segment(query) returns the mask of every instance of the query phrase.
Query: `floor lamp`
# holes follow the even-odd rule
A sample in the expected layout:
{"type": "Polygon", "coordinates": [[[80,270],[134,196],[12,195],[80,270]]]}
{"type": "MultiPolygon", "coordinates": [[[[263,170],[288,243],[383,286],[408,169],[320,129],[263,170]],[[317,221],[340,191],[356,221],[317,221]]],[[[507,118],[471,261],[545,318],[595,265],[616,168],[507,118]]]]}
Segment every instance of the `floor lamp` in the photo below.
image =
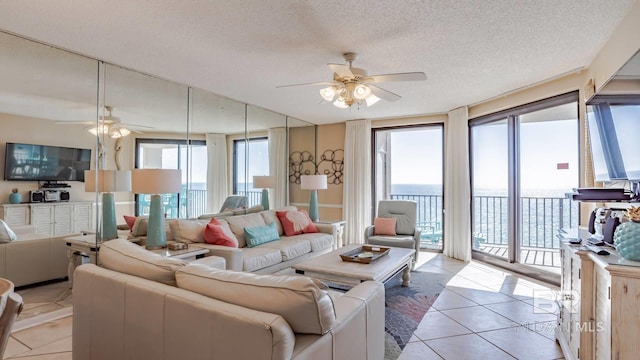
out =
{"type": "Polygon", "coordinates": [[[127,192],[131,191],[131,171],[103,170],[86,170],[84,175],[85,181],[85,192],[98,192],[102,194],[102,216],[101,220],[102,224],[99,228],[97,239],[102,241],[114,239],[118,238],[116,219],[114,192],[127,192]]]}
{"type": "Polygon", "coordinates": [[[327,189],[327,175],[301,175],[301,189],[306,190],[311,190],[310,194],[309,209],[309,215],[312,221],[316,222],[319,220],[318,205],[317,194],[317,190],[323,189],[327,189]]]}
{"type": "Polygon", "coordinates": [[[264,209],[265,210],[269,210],[269,197],[268,188],[275,188],[275,178],[272,176],[253,176],[253,188],[258,189],[262,189],[262,194],[261,203],[264,209]]]}
{"type": "Polygon", "coordinates": [[[182,180],[181,170],[177,169],[132,169],[132,191],[137,194],[151,194],[146,244],[146,249],[158,249],[166,247],[166,243],[165,220],[162,202],[160,194],[177,193],[181,192],[182,180]]]}

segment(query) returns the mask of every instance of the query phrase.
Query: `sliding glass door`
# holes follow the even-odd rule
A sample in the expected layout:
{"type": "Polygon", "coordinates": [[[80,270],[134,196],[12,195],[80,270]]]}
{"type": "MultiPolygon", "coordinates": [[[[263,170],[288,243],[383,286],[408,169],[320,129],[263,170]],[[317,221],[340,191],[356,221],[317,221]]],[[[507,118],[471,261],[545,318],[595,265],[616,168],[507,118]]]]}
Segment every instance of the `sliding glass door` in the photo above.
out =
{"type": "Polygon", "coordinates": [[[470,129],[472,178],[472,227],[473,235],[472,248],[478,253],[486,254],[509,262],[530,265],[546,271],[560,272],[559,243],[556,234],[559,228],[578,227],[578,207],[566,195],[579,185],[579,131],[577,93],[573,93],[472,120],[470,129]]]}
{"type": "Polygon", "coordinates": [[[374,130],[374,204],[381,200],[395,199],[416,201],[418,206],[417,225],[421,230],[421,248],[427,249],[442,250],[443,244],[443,220],[442,215],[443,193],[443,124],[438,124],[424,126],[374,130]]]}

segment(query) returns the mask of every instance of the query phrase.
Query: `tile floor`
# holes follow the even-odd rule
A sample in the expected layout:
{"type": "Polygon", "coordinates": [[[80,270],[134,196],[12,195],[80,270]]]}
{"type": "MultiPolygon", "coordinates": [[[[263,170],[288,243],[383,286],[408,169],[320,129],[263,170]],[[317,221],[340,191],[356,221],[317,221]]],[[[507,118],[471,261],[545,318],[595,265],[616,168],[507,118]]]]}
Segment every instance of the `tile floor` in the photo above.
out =
{"type": "MultiPolygon", "coordinates": [[[[554,339],[555,318],[554,304],[537,300],[536,293],[546,297],[554,287],[510,272],[475,261],[467,264],[448,258],[440,254],[422,252],[419,265],[426,264],[422,270],[437,272],[451,272],[453,276],[430,310],[426,313],[411,340],[398,359],[456,359],[563,359],[563,354],[554,339]]],[[[36,326],[16,330],[12,334],[5,352],[5,359],[26,359],[51,360],[71,359],[71,335],[72,319],[70,315],[57,319],[47,320],[36,326]]],[[[64,282],[21,291],[26,303],[25,312],[16,325],[25,327],[25,323],[46,317],[49,310],[59,313],[69,310],[70,294],[64,282]]]]}

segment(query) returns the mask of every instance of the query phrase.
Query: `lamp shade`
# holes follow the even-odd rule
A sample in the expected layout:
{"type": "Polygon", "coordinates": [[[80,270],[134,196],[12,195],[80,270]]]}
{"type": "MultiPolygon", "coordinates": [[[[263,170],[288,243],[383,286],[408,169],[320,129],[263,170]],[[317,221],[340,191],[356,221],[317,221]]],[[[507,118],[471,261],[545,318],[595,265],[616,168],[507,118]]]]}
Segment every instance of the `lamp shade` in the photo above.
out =
{"type": "Polygon", "coordinates": [[[314,190],[327,189],[327,175],[301,175],[301,189],[306,190],[314,190]]]}
{"type": "Polygon", "coordinates": [[[181,191],[182,179],[181,170],[177,169],[132,169],[132,191],[137,194],[158,194],[177,193],[181,191]]]}
{"type": "Polygon", "coordinates": [[[107,170],[86,170],[84,175],[85,181],[85,192],[126,192],[131,191],[131,171],[107,170]]]}
{"type": "Polygon", "coordinates": [[[275,186],[275,178],[272,176],[253,176],[253,188],[258,189],[274,188],[275,186]]]}

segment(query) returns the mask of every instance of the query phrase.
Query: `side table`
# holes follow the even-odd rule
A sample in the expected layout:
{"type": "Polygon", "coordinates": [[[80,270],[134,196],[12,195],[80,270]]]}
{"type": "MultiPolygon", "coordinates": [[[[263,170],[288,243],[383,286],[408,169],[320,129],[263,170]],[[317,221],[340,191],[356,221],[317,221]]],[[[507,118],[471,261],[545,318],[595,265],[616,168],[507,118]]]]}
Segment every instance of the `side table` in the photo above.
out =
{"type": "Polygon", "coordinates": [[[333,226],[335,228],[336,232],[336,242],[334,248],[337,249],[342,247],[343,245],[343,239],[344,229],[346,224],[346,220],[318,220],[320,221],[316,221],[316,223],[325,224],[329,224],[333,226]]]}

